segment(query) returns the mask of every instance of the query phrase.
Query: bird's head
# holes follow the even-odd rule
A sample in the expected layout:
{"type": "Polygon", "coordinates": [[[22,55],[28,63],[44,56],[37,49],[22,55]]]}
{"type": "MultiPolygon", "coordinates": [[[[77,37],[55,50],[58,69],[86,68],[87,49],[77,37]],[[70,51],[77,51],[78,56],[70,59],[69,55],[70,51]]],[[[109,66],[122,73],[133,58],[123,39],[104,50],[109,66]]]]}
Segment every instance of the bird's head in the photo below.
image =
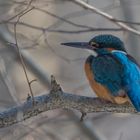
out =
{"type": "Polygon", "coordinates": [[[96,36],[93,38],[88,42],[74,42],[62,43],[62,45],[70,46],[71,47],[80,48],[92,50],[96,52],[98,53],[96,54],[102,53],[102,51],[110,51],[115,50],[122,51],[126,52],[124,45],[124,43],[117,37],[113,35],[105,34],[104,35],[100,35],[96,36]]]}

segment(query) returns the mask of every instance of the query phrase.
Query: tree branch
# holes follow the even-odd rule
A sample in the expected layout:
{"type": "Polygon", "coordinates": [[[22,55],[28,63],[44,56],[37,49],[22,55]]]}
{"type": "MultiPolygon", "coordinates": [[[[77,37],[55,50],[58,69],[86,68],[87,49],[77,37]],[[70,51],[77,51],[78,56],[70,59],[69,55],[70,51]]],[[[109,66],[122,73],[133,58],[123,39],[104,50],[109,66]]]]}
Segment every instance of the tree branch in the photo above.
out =
{"type": "Polygon", "coordinates": [[[13,107],[7,110],[0,113],[0,128],[8,126],[22,121],[37,115],[41,113],[42,112],[59,108],[66,109],[74,109],[79,111],[83,114],[94,112],[106,112],[125,113],[138,113],[130,104],[126,104],[120,105],[114,104],[99,98],[89,97],[71,94],[63,92],[61,88],[57,83],[53,76],[51,78],[51,89],[49,93],[41,96],[38,96],[34,98],[35,102],[34,106],[32,103],[32,99],[27,97],[27,100],[22,104],[18,106],[13,107]]]}
{"type": "Polygon", "coordinates": [[[93,6],[92,6],[81,0],[74,0],[72,1],[79,5],[96,13],[102,16],[111,21],[123,29],[125,29],[127,31],[131,32],[135,34],[140,35],[140,32],[133,28],[125,24],[120,21],[116,21],[118,20],[116,19],[112,16],[108,14],[93,6]]]}

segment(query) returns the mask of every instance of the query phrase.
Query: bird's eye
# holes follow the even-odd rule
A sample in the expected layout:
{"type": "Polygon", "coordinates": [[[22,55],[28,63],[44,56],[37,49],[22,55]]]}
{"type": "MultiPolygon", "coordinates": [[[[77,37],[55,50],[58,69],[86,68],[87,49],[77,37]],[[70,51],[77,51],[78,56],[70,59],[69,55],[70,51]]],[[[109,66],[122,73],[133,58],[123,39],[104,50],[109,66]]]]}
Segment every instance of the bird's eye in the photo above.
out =
{"type": "Polygon", "coordinates": [[[99,45],[99,44],[95,42],[91,42],[90,45],[90,46],[97,47],[98,49],[99,45]]]}

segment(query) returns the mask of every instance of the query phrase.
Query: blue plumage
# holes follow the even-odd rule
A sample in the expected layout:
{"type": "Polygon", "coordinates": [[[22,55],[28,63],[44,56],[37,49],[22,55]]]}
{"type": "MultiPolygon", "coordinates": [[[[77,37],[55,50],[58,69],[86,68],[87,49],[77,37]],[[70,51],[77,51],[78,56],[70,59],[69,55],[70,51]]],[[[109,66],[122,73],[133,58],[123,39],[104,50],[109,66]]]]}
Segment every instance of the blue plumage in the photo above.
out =
{"type": "Polygon", "coordinates": [[[122,72],[122,81],[123,87],[125,90],[132,103],[135,107],[138,110],[136,111],[140,111],[140,69],[136,63],[135,63],[127,57],[128,56],[121,53],[116,53],[118,52],[112,54],[122,63],[122,64],[124,68],[124,70],[122,72]]]}
{"type": "Polygon", "coordinates": [[[100,45],[98,46],[101,48],[107,49],[105,48],[112,48],[123,51],[126,51],[124,45],[124,44],[118,37],[108,34],[104,35],[100,35],[96,36],[89,41],[89,44],[93,42],[95,42],[100,45]]]}
{"type": "Polygon", "coordinates": [[[102,55],[97,56],[99,57],[94,57],[92,63],[92,68],[95,78],[96,81],[101,84],[107,87],[110,91],[113,96],[121,96],[119,91],[123,89],[130,99],[132,103],[139,112],[140,110],[140,69],[136,63],[135,63],[127,57],[127,55],[123,53],[118,51],[119,52],[115,51],[117,52],[112,52],[111,55],[109,53],[102,55]]]}
{"type": "Polygon", "coordinates": [[[109,99],[111,102],[118,103],[124,103],[129,100],[126,97],[127,95],[130,100],[136,109],[136,110],[140,112],[140,68],[134,58],[127,54],[127,52],[125,49],[124,44],[118,37],[111,35],[106,35],[99,35],[93,38],[88,42],[75,42],[63,43],[63,45],[67,45],[68,46],[89,49],[96,52],[98,56],[92,56],[92,55],[87,59],[91,61],[86,61],[86,74],[89,80],[90,84],[93,88],[98,96],[105,99],[109,99]],[[104,93],[99,93],[104,90],[104,93]],[[124,91],[122,92],[119,91],[124,91]]]}
{"type": "Polygon", "coordinates": [[[105,54],[94,58],[93,59],[91,67],[92,71],[94,75],[94,79],[99,83],[105,86],[110,90],[111,94],[113,94],[113,96],[118,96],[118,92],[121,88],[122,90],[122,76],[123,66],[114,59],[112,55],[106,54],[105,54]]]}

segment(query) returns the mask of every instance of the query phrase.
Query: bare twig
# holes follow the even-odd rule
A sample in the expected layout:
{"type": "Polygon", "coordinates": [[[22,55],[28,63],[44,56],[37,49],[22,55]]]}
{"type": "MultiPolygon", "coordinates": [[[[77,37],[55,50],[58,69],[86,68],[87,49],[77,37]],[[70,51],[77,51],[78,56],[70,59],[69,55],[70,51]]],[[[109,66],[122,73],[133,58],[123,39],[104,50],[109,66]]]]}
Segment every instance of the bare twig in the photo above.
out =
{"type": "MultiPolygon", "coordinates": [[[[22,14],[27,11],[31,5],[34,0],[30,0],[29,3],[26,3],[27,7],[26,5],[26,8],[15,15],[6,20],[0,21],[0,25],[1,24],[7,23],[7,22],[12,20],[20,16],[20,15],[24,15],[22,14]]],[[[24,5],[25,5],[25,4],[24,3],[24,5]]],[[[32,7],[33,9],[33,6],[32,7]]]]}
{"type": "Polygon", "coordinates": [[[140,22],[137,22],[127,21],[119,19],[114,19],[114,21],[125,23],[135,25],[139,26],[140,24],[140,22]]]}
{"type": "Polygon", "coordinates": [[[18,47],[17,33],[17,25],[21,17],[32,10],[34,7],[33,7],[29,9],[30,6],[33,1],[34,0],[31,0],[27,6],[20,14],[19,16],[18,14],[17,20],[14,25],[14,29],[15,41],[15,45],[17,49],[21,63],[22,67],[23,67],[23,71],[24,71],[28,86],[29,86],[29,90],[32,97],[33,102],[33,106],[35,104],[33,92],[31,86],[30,81],[28,77],[27,71],[26,70],[26,66],[24,62],[22,54],[20,52],[19,45],[18,47]]]}
{"type": "MultiPolygon", "coordinates": [[[[124,23],[138,25],[140,25],[140,23],[138,22],[125,21],[120,19],[117,19],[103,12],[96,8],[95,11],[97,13],[103,16],[104,16],[110,20],[114,22],[118,22],[115,24],[117,24],[123,29],[117,28],[97,28],[85,25],[78,24],[66,19],[55,14],[43,9],[37,7],[31,6],[35,9],[39,11],[49,15],[62,21],[71,25],[81,28],[84,28],[81,30],[72,31],[62,30],[58,30],[50,29],[50,27],[48,28],[44,28],[31,25],[26,23],[20,22],[19,23],[20,25],[24,25],[24,26],[32,28],[38,30],[43,30],[43,31],[45,30],[49,32],[64,33],[82,33],[96,31],[118,31],[127,30],[132,31],[132,29],[136,31],[136,30],[130,27],[125,24],[122,23],[124,23]]],[[[11,23],[9,24],[15,23],[10,21],[22,13],[20,12],[19,14],[12,18],[5,21],[4,23],[11,23]]],[[[27,3],[22,3],[23,5],[27,5],[27,3]]]]}
{"type": "MultiPolygon", "coordinates": [[[[123,29],[119,28],[103,28],[91,27],[93,28],[90,27],[86,29],[77,30],[71,31],[73,30],[59,30],[46,28],[33,25],[23,22],[18,22],[18,25],[24,26],[30,28],[41,31],[45,32],[43,31],[52,32],[59,33],[70,34],[83,33],[97,31],[101,32],[104,31],[115,31],[113,32],[119,31],[123,31],[123,29]]],[[[10,24],[15,24],[15,22],[9,21],[9,22],[6,23],[10,24]]]]}
{"type": "Polygon", "coordinates": [[[115,24],[124,29],[127,31],[131,32],[135,34],[140,35],[140,32],[121,22],[116,20],[114,17],[102,11],[94,6],[90,5],[85,2],[81,0],[74,0],[72,1],[83,7],[84,8],[88,9],[106,18],[111,21],[115,24]]]}
{"type": "Polygon", "coordinates": [[[83,111],[80,119],[81,123],[82,122],[87,114],[84,112],[83,111]]]}
{"type": "MultiPolygon", "coordinates": [[[[65,17],[61,17],[60,16],[60,20],[62,18],[61,22],[62,21],[66,22],[63,20],[67,20],[65,19],[68,18],[78,16],[79,18],[80,15],[84,16],[82,15],[88,13],[90,12],[88,11],[85,13],[85,10],[84,13],[81,11],[77,11],[73,13],[70,13],[70,14],[63,16],[65,17]]],[[[126,23],[134,25],[138,25],[139,27],[140,23],[140,22],[125,21],[125,20],[118,19],[114,19],[114,21],[123,22],[121,23],[126,23]]],[[[39,10],[50,15],[54,17],[59,18],[59,16],[56,15],[52,13],[42,9],[38,7],[34,7],[37,9],[35,10],[39,10]]],[[[118,8],[118,4],[116,7],[114,4],[115,3],[111,4],[101,9],[104,9],[104,11],[116,8],[117,6],[118,8]]],[[[15,4],[27,5],[27,3],[25,2],[21,2],[13,1],[14,5],[15,4]]],[[[85,3],[90,4],[88,2],[85,3]]],[[[48,5],[48,0],[47,3],[48,5]]]]}

